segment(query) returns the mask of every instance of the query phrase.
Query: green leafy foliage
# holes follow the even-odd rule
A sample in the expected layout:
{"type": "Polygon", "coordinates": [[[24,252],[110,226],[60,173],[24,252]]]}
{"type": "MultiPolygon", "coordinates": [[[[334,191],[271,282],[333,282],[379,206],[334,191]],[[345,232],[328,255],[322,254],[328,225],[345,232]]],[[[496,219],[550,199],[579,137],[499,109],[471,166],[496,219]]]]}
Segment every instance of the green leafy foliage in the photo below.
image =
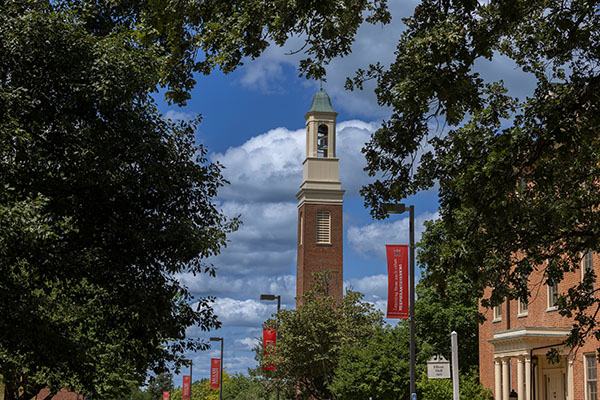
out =
{"type": "Polygon", "coordinates": [[[360,400],[371,397],[379,399],[396,399],[405,396],[409,391],[409,333],[408,324],[400,324],[394,328],[377,327],[372,336],[363,345],[345,346],[342,350],[331,386],[332,391],[337,395],[339,399],[360,400]]]}
{"type": "Polygon", "coordinates": [[[91,33],[74,10],[61,10],[57,2],[1,2],[0,7],[0,229],[0,310],[3,315],[3,328],[0,332],[0,372],[6,384],[7,399],[30,399],[46,386],[52,394],[63,388],[78,391],[90,399],[124,396],[132,384],[141,384],[149,370],[163,373],[171,362],[180,367],[184,351],[206,348],[207,344],[184,338],[187,327],[194,325],[206,330],[219,326],[207,298],[194,299],[174,277],[177,272],[205,273],[213,270],[202,261],[226,246],[226,235],[237,228],[238,219],[228,220],[212,203],[219,187],[225,184],[219,166],[205,159],[206,149],[194,145],[194,133],[199,120],[176,124],[162,119],[151,96],[162,61],[154,48],[142,49],[135,44],[135,33],[127,29],[114,30],[100,37],[91,33]]]}
{"type": "Polygon", "coordinates": [[[478,283],[463,268],[456,268],[446,271],[445,280],[432,279],[433,272],[438,265],[440,258],[447,256],[443,251],[455,251],[444,246],[446,239],[442,224],[438,221],[425,222],[426,230],[419,245],[418,256],[419,263],[423,266],[421,278],[416,286],[415,326],[416,334],[419,338],[427,359],[433,355],[441,354],[450,360],[450,352],[451,348],[450,335],[453,330],[458,333],[459,357],[460,368],[464,371],[478,365],[479,336],[478,332],[479,324],[483,319],[479,312],[479,300],[483,293],[478,283]],[[429,265],[435,267],[430,269],[429,265]]]}
{"type": "Polygon", "coordinates": [[[171,392],[173,385],[173,376],[169,373],[161,373],[151,378],[145,392],[148,395],[149,399],[162,399],[163,392],[167,391],[171,392]]]}
{"type": "MultiPolygon", "coordinates": [[[[247,375],[238,373],[231,375],[224,370],[223,377],[223,400],[275,400],[275,391],[267,386],[265,381],[253,374],[247,375]]],[[[192,398],[196,400],[219,400],[219,390],[210,390],[210,381],[204,378],[199,381],[194,381],[192,385],[192,398]]],[[[173,393],[171,397],[172,400],[182,400],[182,388],[177,388],[173,393]]],[[[286,400],[282,396],[281,400],[286,400]]]]}
{"type": "MultiPolygon", "coordinates": [[[[438,286],[436,282],[430,279],[426,269],[416,288],[415,317],[416,361],[417,371],[425,371],[426,363],[432,356],[440,354],[451,360],[450,333],[455,330],[458,334],[459,354],[459,365],[462,375],[473,369],[468,375],[477,381],[476,371],[478,364],[478,323],[481,318],[478,311],[479,292],[473,289],[474,285],[460,270],[455,270],[447,276],[443,286],[438,286]]],[[[371,397],[381,399],[392,399],[403,398],[409,391],[409,325],[407,321],[400,321],[396,327],[379,327],[363,345],[346,346],[342,350],[331,388],[340,399],[353,399],[360,400],[371,397]]],[[[424,236],[420,244],[419,259],[421,263],[432,261],[431,257],[437,257],[436,245],[442,237],[439,230],[432,227],[424,236]]],[[[447,391],[447,384],[442,382],[438,383],[426,382],[421,390],[430,392],[427,398],[436,399],[435,393],[447,391]]],[[[451,385],[449,391],[451,397],[451,385]]]]}
{"type": "Polygon", "coordinates": [[[160,73],[156,82],[167,86],[166,98],[182,105],[189,97],[189,90],[196,84],[194,73],[208,74],[216,68],[226,73],[231,72],[248,58],[253,59],[257,57],[271,45],[283,46],[290,37],[300,37],[300,48],[291,51],[304,53],[306,57],[299,63],[300,72],[310,78],[322,78],[325,74],[325,66],[332,58],[349,54],[357,30],[363,21],[389,23],[390,16],[386,8],[386,0],[326,0],[315,2],[303,2],[247,0],[232,2],[218,0],[190,1],[151,0],[141,1],[122,0],[107,2],[72,0],[58,2],[55,7],[75,10],[88,33],[103,37],[125,30],[131,30],[140,49],[155,51],[161,62],[160,73]]]}
{"type": "MultiPolygon", "coordinates": [[[[598,187],[600,148],[600,99],[598,66],[600,59],[600,18],[598,1],[504,1],[479,2],[460,0],[436,1],[424,0],[416,7],[413,15],[405,20],[408,29],[400,37],[395,61],[386,69],[378,65],[359,73],[347,86],[360,85],[365,79],[376,78],[378,83],[376,91],[380,104],[392,106],[393,114],[374,135],[364,149],[369,173],[381,177],[361,191],[375,217],[384,217],[381,203],[398,200],[438,185],[441,221],[433,228],[443,231],[445,240],[439,243],[439,256],[430,265],[430,279],[441,285],[450,271],[461,269],[479,292],[484,287],[493,287],[491,295],[483,301],[483,305],[497,305],[505,299],[528,299],[528,276],[534,271],[540,271],[547,283],[560,282],[566,273],[578,270],[583,252],[600,249],[600,191],[598,187]],[[518,99],[509,95],[499,73],[492,82],[484,80],[475,69],[476,62],[508,58],[536,84],[535,91],[529,98],[518,99]]],[[[576,348],[589,334],[600,334],[596,319],[591,317],[600,307],[599,299],[591,295],[593,275],[563,292],[558,303],[561,314],[575,318],[568,344],[576,348]]]]}
{"type": "Polygon", "coordinates": [[[305,294],[298,299],[298,304],[296,310],[282,310],[266,322],[267,326],[276,327],[278,334],[277,345],[274,352],[261,356],[261,365],[274,363],[277,367],[277,371],[265,371],[265,376],[270,380],[273,387],[280,388],[288,399],[329,398],[336,398],[331,387],[342,349],[349,347],[359,347],[365,344],[369,338],[382,323],[382,315],[372,305],[361,300],[363,295],[349,290],[338,305],[331,296],[326,296],[328,289],[325,283],[329,281],[327,277],[331,272],[315,274],[315,282],[305,294]]]}

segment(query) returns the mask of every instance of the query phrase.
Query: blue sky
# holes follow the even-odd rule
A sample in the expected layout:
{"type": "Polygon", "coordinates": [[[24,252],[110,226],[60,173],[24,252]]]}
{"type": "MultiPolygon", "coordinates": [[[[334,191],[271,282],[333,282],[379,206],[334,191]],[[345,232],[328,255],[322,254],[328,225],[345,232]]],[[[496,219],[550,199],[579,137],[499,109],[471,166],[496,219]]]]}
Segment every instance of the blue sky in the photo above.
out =
{"type": "MultiPolygon", "coordinates": [[[[299,56],[285,54],[300,47],[298,40],[292,40],[283,48],[269,48],[261,58],[247,61],[245,65],[230,75],[215,73],[209,77],[200,76],[187,107],[177,108],[160,101],[160,110],[171,119],[187,119],[202,113],[203,119],[197,133],[197,140],[208,148],[210,159],[224,164],[224,175],[232,183],[219,193],[218,204],[230,216],[241,214],[244,225],[230,237],[229,247],[211,261],[217,268],[217,277],[183,275],[179,277],[196,296],[216,296],[215,309],[223,324],[220,330],[207,333],[191,328],[188,333],[192,337],[224,336],[225,340],[224,366],[230,372],[245,372],[256,365],[252,348],[261,334],[261,325],[276,308],[276,302],[259,302],[260,293],[282,294],[282,307],[293,308],[295,291],[297,202],[295,196],[301,182],[301,164],[304,159],[304,115],[310,106],[313,95],[319,90],[319,83],[296,77],[299,56]]],[[[394,22],[388,26],[364,26],[359,31],[352,55],[332,62],[327,68],[328,80],[322,87],[328,92],[337,113],[337,138],[342,188],[346,190],[344,201],[344,280],[346,285],[365,294],[367,299],[384,311],[386,303],[387,289],[385,244],[408,244],[408,215],[397,215],[385,221],[373,221],[358,192],[370,179],[363,170],[365,163],[360,150],[390,111],[377,105],[371,86],[360,92],[348,92],[343,89],[344,80],[357,69],[376,61],[391,63],[400,33],[404,28],[400,18],[413,12],[416,1],[390,3],[394,22]]],[[[483,76],[493,79],[501,75],[516,94],[523,96],[531,90],[524,75],[505,59],[500,58],[492,63],[483,61],[477,65],[483,76]]],[[[415,205],[417,241],[422,231],[423,222],[437,217],[437,195],[433,190],[406,200],[415,205]]],[[[210,358],[219,356],[216,345],[214,350],[187,355],[194,360],[194,379],[208,377],[210,358]]],[[[174,379],[177,386],[181,386],[181,374],[174,379]]]]}

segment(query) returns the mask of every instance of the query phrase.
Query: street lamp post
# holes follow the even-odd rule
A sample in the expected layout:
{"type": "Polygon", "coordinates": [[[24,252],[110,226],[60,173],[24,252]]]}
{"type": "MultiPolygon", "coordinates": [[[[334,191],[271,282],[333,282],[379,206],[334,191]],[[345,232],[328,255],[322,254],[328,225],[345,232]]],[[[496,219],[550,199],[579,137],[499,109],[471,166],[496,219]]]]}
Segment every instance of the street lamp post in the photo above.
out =
{"type": "Polygon", "coordinates": [[[261,294],[260,296],[260,300],[263,301],[268,301],[277,300],[277,312],[281,311],[280,310],[280,306],[281,296],[279,295],[265,294],[261,294]]]}
{"type": "Polygon", "coordinates": [[[219,341],[221,342],[220,363],[220,376],[219,395],[219,399],[222,400],[223,386],[223,349],[224,341],[223,337],[212,337],[211,336],[210,341],[219,341]]]}
{"type": "Polygon", "coordinates": [[[414,233],[415,229],[414,224],[414,208],[413,204],[408,207],[404,204],[385,203],[383,206],[383,210],[388,214],[399,214],[404,213],[408,208],[409,214],[409,250],[410,254],[409,273],[409,289],[410,293],[409,302],[409,313],[410,317],[409,321],[410,331],[410,386],[411,400],[416,399],[415,380],[415,328],[414,324],[415,316],[414,312],[415,294],[415,253],[414,233]]]}
{"type": "MultiPolygon", "coordinates": [[[[279,314],[280,308],[281,296],[279,295],[265,294],[261,294],[260,296],[260,300],[263,301],[268,301],[277,300],[277,311],[279,314]]],[[[276,400],[279,400],[279,388],[277,388],[276,391],[276,400]]],[[[276,332],[276,335],[278,335],[278,332],[276,332]]]]}
{"type": "Polygon", "coordinates": [[[190,359],[190,377],[189,394],[189,399],[192,400],[193,395],[192,394],[192,389],[193,377],[192,373],[193,365],[193,361],[194,360],[190,359]]]}

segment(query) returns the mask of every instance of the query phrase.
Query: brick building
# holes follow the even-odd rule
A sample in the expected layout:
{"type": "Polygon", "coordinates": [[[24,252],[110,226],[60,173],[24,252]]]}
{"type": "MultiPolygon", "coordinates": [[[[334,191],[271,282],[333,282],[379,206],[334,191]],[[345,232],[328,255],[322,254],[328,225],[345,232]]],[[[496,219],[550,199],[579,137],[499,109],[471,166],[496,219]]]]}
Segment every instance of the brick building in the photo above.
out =
{"type": "Polygon", "coordinates": [[[534,271],[529,278],[530,296],[527,303],[518,300],[508,301],[493,309],[479,308],[487,320],[479,327],[479,355],[480,377],[482,384],[493,391],[495,400],[509,400],[509,393],[513,390],[517,392],[519,400],[597,400],[598,377],[597,370],[597,350],[600,346],[600,342],[592,337],[574,354],[570,354],[569,349],[561,344],[568,335],[572,325],[572,319],[560,316],[555,305],[559,293],[563,293],[580,281],[585,273],[591,269],[595,270],[596,275],[600,275],[600,254],[589,252],[582,257],[582,264],[579,271],[567,274],[561,284],[550,286],[546,285],[542,271],[534,271]],[[552,348],[558,348],[563,356],[559,363],[550,363],[545,354],[552,348]]]}
{"type": "Polygon", "coordinates": [[[297,195],[298,209],[297,297],[310,288],[312,273],[328,270],[335,271],[329,289],[331,295],[339,301],[343,294],[343,192],[339,178],[339,160],[336,156],[336,118],[338,114],[333,109],[329,96],[322,90],[315,94],[310,109],[305,115],[306,125],[306,157],[303,163],[303,180],[297,195]]]}

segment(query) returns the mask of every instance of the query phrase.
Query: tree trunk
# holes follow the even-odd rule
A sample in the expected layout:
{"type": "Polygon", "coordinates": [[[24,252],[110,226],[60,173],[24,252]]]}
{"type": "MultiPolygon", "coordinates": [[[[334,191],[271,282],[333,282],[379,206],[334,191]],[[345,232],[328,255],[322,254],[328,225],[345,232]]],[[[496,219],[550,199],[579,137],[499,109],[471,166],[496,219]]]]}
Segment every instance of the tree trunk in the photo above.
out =
{"type": "Polygon", "coordinates": [[[13,389],[11,385],[5,382],[4,393],[4,399],[7,400],[16,400],[15,394],[13,389]]]}

